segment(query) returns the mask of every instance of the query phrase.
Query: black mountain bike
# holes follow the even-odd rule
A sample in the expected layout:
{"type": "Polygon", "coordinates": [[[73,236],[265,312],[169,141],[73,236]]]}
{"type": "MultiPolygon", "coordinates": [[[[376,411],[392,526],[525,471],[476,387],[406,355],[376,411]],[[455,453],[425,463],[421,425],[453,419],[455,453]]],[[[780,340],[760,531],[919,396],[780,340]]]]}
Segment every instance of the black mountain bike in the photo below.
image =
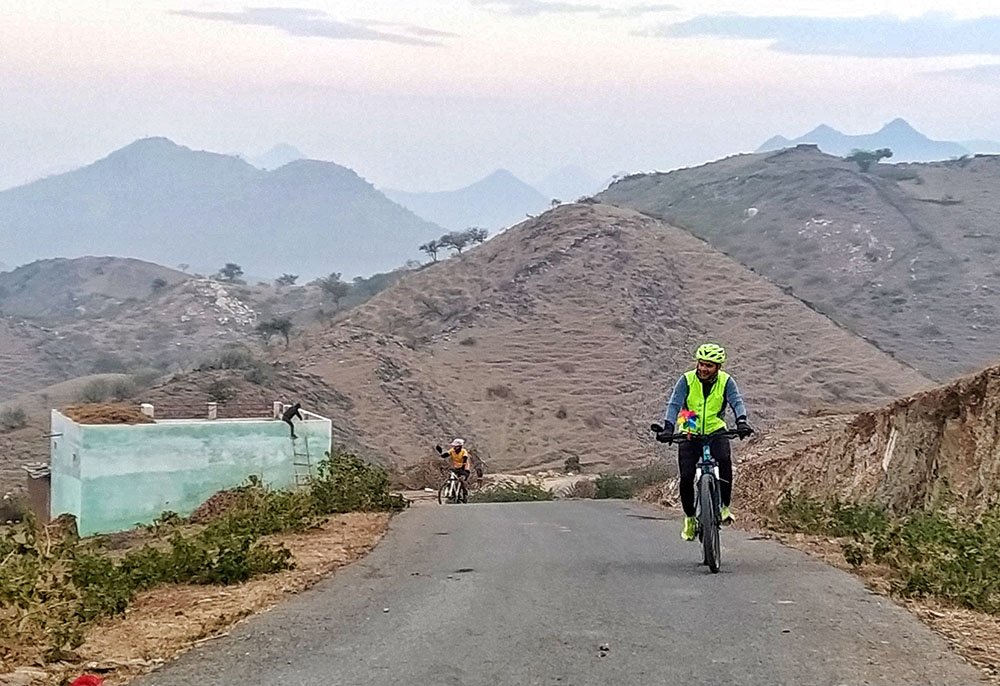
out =
{"type": "MultiPolygon", "coordinates": [[[[702,564],[706,564],[712,573],[718,573],[721,567],[721,554],[720,531],[722,523],[720,480],[718,466],[711,454],[709,439],[719,437],[735,438],[740,436],[736,430],[727,430],[707,436],[683,433],[671,435],[671,440],[676,442],[685,440],[700,443],[702,448],[702,454],[697,466],[695,477],[696,533],[702,544],[703,554],[702,564]]],[[[663,432],[661,426],[654,424],[649,428],[655,433],[663,432]]]]}

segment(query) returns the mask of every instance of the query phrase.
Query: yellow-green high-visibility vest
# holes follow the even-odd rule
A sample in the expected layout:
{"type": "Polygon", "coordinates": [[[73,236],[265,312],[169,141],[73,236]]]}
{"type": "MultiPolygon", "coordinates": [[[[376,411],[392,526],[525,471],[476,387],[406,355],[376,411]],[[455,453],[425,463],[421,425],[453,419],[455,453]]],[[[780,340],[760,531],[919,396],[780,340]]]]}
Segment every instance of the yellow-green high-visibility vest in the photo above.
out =
{"type": "Polygon", "coordinates": [[[716,380],[706,398],[701,380],[697,376],[697,372],[693,370],[685,374],[688,387],[688,394],[684,406],[697,414],[697,423],[694,433],[701,435],[707,435],[727,428],[724,417],[726,405],[725,390],[730,377],[727,373],[720,370],[717,374],[716,380]]]}

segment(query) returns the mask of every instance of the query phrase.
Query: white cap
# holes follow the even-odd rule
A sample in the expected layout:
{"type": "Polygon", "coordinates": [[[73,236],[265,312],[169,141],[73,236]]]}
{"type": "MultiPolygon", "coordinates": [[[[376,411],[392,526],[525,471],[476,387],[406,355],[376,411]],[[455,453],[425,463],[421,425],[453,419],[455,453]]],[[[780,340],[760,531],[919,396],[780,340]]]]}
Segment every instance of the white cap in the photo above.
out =
{"type": "Polygon", "coordinates": [[[456,438],[449,444],[453,447],[460,447],[464,446],[465,441],[461,438],[456,438]]]}

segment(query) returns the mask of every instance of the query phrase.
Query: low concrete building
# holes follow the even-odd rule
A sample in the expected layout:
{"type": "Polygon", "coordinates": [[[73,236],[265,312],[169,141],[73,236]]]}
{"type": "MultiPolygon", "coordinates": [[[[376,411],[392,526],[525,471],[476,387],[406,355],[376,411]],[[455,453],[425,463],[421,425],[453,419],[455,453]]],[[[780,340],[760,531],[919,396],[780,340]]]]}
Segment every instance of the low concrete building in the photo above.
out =
{"type": "MultiPolygon", "coordinates": [[[[120,531],[151,522],[166,510],[187,516],[214,493],[240,485],[254,474],[274,488],[290,488],[303,480],[331,448],[331,420],[302,409],[304,420],[295,422],[298,440],[291,440],[288,425],[279,420],[285,406],[275,402],[273,418],[224,419],[168,419],[139,424],[80,424],[54,409],[51,416],[50,461],[51,482],[50,513],[53,518],[66,512],[76,516],[80,536],[120,531]]],[[[141,411],[151,418],[156,413],[153,407],[145,404],[141,411]]],[[[206,415],[215,417],[211,407],[206,415]]]]}

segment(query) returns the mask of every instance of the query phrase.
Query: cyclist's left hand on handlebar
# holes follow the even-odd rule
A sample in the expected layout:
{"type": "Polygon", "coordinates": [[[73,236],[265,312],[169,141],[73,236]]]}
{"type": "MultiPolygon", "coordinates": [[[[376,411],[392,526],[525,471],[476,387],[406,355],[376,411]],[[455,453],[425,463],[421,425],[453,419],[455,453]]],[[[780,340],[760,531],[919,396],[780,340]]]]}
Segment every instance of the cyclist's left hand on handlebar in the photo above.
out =
{"type": "Polygon", "coordinates": [[[750,425],[745,418],[737,420],[736,429],[738,435],[741,440],[750,436],[754,433],[754,429],[750,425]]]}

